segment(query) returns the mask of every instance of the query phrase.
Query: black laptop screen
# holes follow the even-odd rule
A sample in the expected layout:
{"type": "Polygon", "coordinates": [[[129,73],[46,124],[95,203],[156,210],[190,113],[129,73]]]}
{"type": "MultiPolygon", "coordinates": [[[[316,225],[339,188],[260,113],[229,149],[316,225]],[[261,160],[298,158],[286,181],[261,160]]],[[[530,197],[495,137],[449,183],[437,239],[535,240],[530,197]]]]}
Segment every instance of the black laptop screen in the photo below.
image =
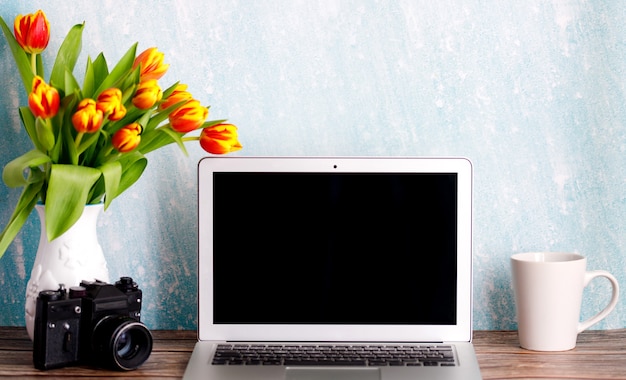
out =
{"type": "Polygon", "coordinates": [[[457,251],[457,175],[444,173],[428,174],[394,173],[222,173],[214,173],[213,256],[214,322],[220,324],[415,324],[442,325],[456,323],[457,251]]]}

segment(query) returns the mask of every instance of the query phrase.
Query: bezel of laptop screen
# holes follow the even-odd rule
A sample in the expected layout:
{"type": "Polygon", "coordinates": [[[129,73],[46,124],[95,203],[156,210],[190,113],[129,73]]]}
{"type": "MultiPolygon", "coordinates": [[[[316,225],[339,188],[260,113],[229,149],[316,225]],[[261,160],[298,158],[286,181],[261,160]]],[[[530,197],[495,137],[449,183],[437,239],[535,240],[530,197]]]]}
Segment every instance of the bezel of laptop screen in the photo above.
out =
{"type": "MultiPolygon", "coordinates": [[[[289,341],[293,340],[316,341],[470,341],[472,328],[471,307],[471,279],[472,165],[466,158],[435,158],[319,157],[232,157],[211,157],[201,160],[198,167],[199,205],[199,273],[198,336],[200,340],[270,340],[289,341]],[[213,305],[210,298],[213,292],[212,269],[212,217],[213,213],[211,199],[214,172],[242,172],[368,173],[373,172],[390,173],[457,173],[457,205],[457,230],[457,286],[456,323],[443,325],[383,325],[309,324],[247,325],[243,329],[241,324],[215,324],[213,320],[213,305]]],[[[374,300],[371,307],[384,307],[383,303],[377,305],[374,300]]]]}

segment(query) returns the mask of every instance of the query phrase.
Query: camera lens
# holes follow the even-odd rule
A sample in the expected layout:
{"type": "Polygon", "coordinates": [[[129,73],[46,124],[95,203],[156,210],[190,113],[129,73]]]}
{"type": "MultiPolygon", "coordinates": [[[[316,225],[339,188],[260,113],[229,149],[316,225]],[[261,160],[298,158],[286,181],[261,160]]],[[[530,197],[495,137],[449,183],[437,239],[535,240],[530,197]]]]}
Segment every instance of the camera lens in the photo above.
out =
{"type": "Polygon", "coordinates": [[[96,326],[93,337],[94,349],[94,357],[99,358],[103,366],[123,370],[129,370],[136,369],[148,359],[152,349],[152,335],[145,325],[131,317],[118,315],[106,317],[96,326]]]}
{"type": "Polygon", "coordinates": [[[126,358],[132,356],[134,350],[132,338],[128,332],[119,335],[117,341],[115,345],[116,354],[121,357],[126,358]]]}

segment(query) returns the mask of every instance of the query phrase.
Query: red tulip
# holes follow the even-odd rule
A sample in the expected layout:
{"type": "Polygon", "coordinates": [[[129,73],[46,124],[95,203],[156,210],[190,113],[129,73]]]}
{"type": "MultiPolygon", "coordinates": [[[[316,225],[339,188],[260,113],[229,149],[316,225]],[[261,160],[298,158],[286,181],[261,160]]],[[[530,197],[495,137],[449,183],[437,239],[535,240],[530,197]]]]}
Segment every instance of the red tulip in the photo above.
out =
{"type": "Polygon", "coordinates": [[[14,29],[15,37],[19,45],[28,53],[40,54],[47,47],[50,37],[50,30],[49,23],[43,11],[39,10],[35,14],[19,15],[14,19],[14,29]]]}

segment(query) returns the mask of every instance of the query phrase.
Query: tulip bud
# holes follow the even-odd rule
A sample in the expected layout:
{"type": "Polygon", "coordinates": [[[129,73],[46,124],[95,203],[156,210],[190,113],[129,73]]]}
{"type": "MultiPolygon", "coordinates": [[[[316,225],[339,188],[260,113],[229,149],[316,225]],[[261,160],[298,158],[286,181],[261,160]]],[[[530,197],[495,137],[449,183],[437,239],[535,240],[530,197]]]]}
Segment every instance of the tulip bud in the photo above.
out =
{"type": "Polygon", "coordinates": [[[60,97],[58,91],[54,88],[46,83],[40,76],[33,77],[32,90],[28,97],[28,101],[29,107],[35,117],[40,117],[45,119],[53,117],[57,114],[60,103],[60,97]]]}
{"type": "Polygon", "coordinates": [[[99,129],[103,121],[103,115],[102,111],[97,109],[96,103],[93,99],[85,98],[79,103],[76,111],[72,117],[72,122],[75,129],[80,133],[94,133],[99,129]]]}
{"type": "Polygon", "coordinates": [[[182,133],[186,133],[201,127],[208,115],[208,109],[202,106],[198,100],[191,99],[169,114],[169,120],[173,130],[182,133]]]}
{"type": "Polygon", "coordinates": [[[158,80],[163,76],[170,65],[162,63],[165,55],[153,47],[146,50],[136,57],[133,65],[133,69],[140,65],[140,80],[142,81],[150,79],[158,80]]]}
{"type": "Polygon", "coordinates": [[[148,79],[150,80],[145,80],[140,83],[134,96],[132,100],[133,105],[139,109],[146,110],[154,106],[157,102],[161,100],[163,93],[160,87],[155,79],[148,79]]]}
{"type": "Polygon", "coordinates": [[[236,126],[229,124],[218,124],[203,129],[200,135],[199,141],[202,148],[209,153],[216,154],[225,154],[242,149],[242,145],[238,142],[238,135],[236,126]]]}
{"type": "Polygon", "coordinates": [[[21,47],[28,53],[40,54],[47,47],[50,37],[50,30],[49,23],[43,11],[39,10],[35,14],[19,15],[14,19],[14,31],[16,40],[21,47]]]}
{"type": "Polygon", "coordinates": [[[119,152],[123,153],[131,151],[136,148],[139,144],[141,140],[141,136],[142,128],[140,124],[136,123],[133,123],[126,126],[115,132],[111,140],[112,144],[119,152]]]}
{"type": "Polygon", "coordinates": [[[126,114],[126,109],[122,102],[122,93],[120,89],[114,88],[110,88],[105,90],[98,96],[96,104],[96,108],[102,112],[109,120],[114,121],[122,119],[126,114]]]}

